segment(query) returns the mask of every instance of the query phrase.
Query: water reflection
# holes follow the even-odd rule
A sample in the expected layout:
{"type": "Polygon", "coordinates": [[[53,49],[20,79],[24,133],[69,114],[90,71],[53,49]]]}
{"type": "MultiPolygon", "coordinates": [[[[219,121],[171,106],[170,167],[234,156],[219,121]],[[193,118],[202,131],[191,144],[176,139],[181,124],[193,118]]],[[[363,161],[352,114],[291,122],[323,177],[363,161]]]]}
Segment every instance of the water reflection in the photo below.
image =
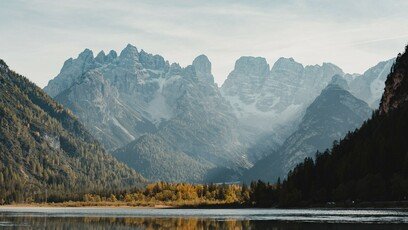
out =
{"type": "Polygon", "coordinates": [[[153,229],[169,229],[186,230],[197,229],[201,230],[208,229],[231,229],[235,230],[246,229],[260,229],[283,230],[289,229],[293,230],[302,229],[343,229],[347,230],[356,229],[396,229],[406,229],[406,225],[398,224],[373,224],[345,223],[332,223],[288,222],[282,221],[260,220],[214,219],[189,217],[171,218],[137,217],[58,217],[36,216],[16,216],[4,214],[0,216],[0,229],[62,229],[60,230],[70,229],[144,229],[148,230],[153,229]]]}

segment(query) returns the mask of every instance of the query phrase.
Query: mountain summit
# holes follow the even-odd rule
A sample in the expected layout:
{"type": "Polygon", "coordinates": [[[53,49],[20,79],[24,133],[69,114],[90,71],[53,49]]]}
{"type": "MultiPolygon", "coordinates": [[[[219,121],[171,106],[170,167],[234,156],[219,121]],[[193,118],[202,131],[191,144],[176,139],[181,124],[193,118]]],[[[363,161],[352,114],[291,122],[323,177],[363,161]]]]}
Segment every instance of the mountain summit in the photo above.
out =
{"type": "Polygon", "coordinates": [[[192,64],[192,65],[195,69],[197,76],[201,79],[209,83],[210,84],[214,84],[214,79],[211,70],[211,63],[206,55],[200,55],[199,56],[195,58],[192,64]]]}

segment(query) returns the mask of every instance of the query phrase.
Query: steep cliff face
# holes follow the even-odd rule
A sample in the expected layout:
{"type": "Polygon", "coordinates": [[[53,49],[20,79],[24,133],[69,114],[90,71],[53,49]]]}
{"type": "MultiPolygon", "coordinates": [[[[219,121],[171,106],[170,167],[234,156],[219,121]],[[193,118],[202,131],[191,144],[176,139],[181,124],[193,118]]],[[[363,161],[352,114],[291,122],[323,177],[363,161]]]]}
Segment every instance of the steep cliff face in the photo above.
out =
{"type": "Polygon", "coordinates": [[[382,97],[380,106],[379,111],[380,114],[384,114],[389,112],[389,111],[399,107],[403,103],[408,100],[408,55],[407,50],[408,52],[408,45],[403,54],[399,54],[394,65],[393,66],[385,84],[386,85],[384,93],[382,97]]]}
{"type": "Polygon", "coordinates": [[[249,57],[245,56],[238,59],[235,64],[234,70],[230,73],[222,86],[221,91],[224,96],[230,100],[232,104],[236,109],[238,113],[244,112],[241,103],[245,105],[250,104],[256,103],[257,97],[256,97],[262,87],[264,80],[268,76],[269,72],[269,66],[265,58],[257,57],[249,57]],[[234,97],[237,101],[236,102],[232,100],[234,97]]]}
{"type": "MultiPolygon", "coordinates": [[[[193,62],[191,66],[184,68],[175,63],[171,65],[160,56],[149,54],[144,51],[138,51],[136,47],[129,45],[116,57],[104,55],[101,51],[92,61],[95,65],[80,76],[73,77],[63,72],[53,81],[46,88],[48,92],[54,92],[61,88],[66,78],[76,80],[70,86],[60,92],[55,98],[73,111],[93,134],[111,151],[118,149],[115,153],[117,157],[133,167],[147,167],[140,171],[148,178],[155,180],[184,181],[192,181],[196,182],[205,180],[207,171],[219,167],[224,167],[237,169],[250,166],[246,158],[236,130],[236,119],[229,104],[221,95],[218,88],[215,84],[211,70],[211,63],[205,55],[198,56],[193,62]],[[188,159],[179,167],[161,167],[165,164],[172,166],[171,159],[188,159]],[[137,158],[133,154],[137,155],[150,165],[130,161],[137,158]],[[155,159],[159,156],[163,157],[163,162],[159,163],[155,159]],[[186,171],[197,169],[193,174],[186,171]],[[159,168],[163,169],[158,173],[159,168]]],[[[84,55],[80,54],[78,59],[84,55]]]]}
{"type": "Polygon", "coordinates": [[[1,194],[6,196],[0,198],[0,202],[16,201],[23,202],[27,197],[34,198],[44,195],[44,190],[48,190],[49,194],[64,194],[68,196],[73,193],[78,193],[103,189],[107,190],[120,188],[126,188],[144,183],[144,179],[133,170],[121,163],[105,152],[101,145],[96,141],[72,114],[72,113],[50,98],[46,93],[22,76],[9,69],[4,62],[0,60],[0,184],[1,194]]]}
{"type": "Polygon", "coordinates": [[[197,73],[198,80],[208,84],[209,85],[214,85],[214,78],[211,72],[211,63],[206,55],[200,55],[194,59],[192,65],[195,69],[196,75],[197,73]]]}
{"type": "MultiPolygon", "coordinates": [[[[162,57],[150,55],[143,51],[139,53],[134,46],[128,45],[118,57],[113,50],[106,57],[102,51],[94,59],[91,51],[85,50],[91,63],[97,63],[90,69],[78,76],[68,75],[63,67],[60,74],[45,87],[46,92],[51,94],[59,89],[61,85],[75,78],[71,85],[62,90],[54,98],[73,111],[85,125],[104,145],[109,150],[113,150],[130,142],[147,133],[155,132],[157,123],[172,116],[169,108],[165,105],[163,97],[158,92],[161,88],[165,73],[169,67],[162,57]]],[[[72,63],[76,63],[85,54],[81,53],[72,63]]]]}
{"type": "Polygon", "coordinates": [[[259,115],[263,113],[269,115],[286,113],[290,116],[299,111],[293,108],[303,107],[312,101],[329,82],[332,76],[338,74],[343,75],[342,70],[336,66],[325,62],[322,66],[317,65],[304,67],[292,58],[282,58],[278,59],[271,69],[264,58],[256,57],[242,57],[236,61],[234,69],[227,78],[221,89],[222,94],[229,100],[234,107],[239,118],[259,115]]]}
{"type": "MultiPolygon", "coordinates": [[[[85,73],[89,70],[95,68],[97,64],[94,59],[92,51],[86,48],[78,57],[76,60],[71,58],[66,61],[65,62],[61,70],[60,74],[55,77],[55,79],[51,80],[48,84],[43,90],[52,97],[56,96],[60,93],[68,88],[76,81],[85,73]]],[[[110,55],[116,56],[116,52],[112,52],[110,55]]]]}

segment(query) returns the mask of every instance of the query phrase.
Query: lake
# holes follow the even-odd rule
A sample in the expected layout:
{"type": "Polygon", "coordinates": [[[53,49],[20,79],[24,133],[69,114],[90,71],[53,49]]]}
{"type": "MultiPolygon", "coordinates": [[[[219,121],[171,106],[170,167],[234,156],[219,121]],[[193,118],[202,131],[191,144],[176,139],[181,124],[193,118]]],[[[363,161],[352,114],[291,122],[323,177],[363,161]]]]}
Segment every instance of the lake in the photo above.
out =
{"type": "Polygon", "coordinates": [[[391,229],[408,229],[408,210],[336,210],[314,209],[158,209],[142,208],[138,209],[132,208],[68,208],[10,207],[2,206],[0,210],[0,229],[7,229],[271,229],[275,230],[296,229],[391,229]]]}

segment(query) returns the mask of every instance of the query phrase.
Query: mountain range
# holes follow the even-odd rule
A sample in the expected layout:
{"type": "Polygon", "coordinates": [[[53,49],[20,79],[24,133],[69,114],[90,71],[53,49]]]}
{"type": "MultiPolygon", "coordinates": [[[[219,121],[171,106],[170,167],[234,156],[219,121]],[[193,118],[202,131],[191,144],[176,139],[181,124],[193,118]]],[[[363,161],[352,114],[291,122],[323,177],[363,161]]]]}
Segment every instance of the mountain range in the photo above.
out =
{"type": "Polygon", "coordinates": [[[338,67],[330,63],[320,65],[304,66],[291,58],[279,58],[271,68],[264,57],[241,57],[236,61],[234,69],[228,76],[222,87],[218,88],[211,72],[211,63],[205,55],[199,55],[188,67],[182,67],[176,63],[171,64],[161,56],[150,54],[129,44],[118,56],[114,50],[106,54],[102,51],[94,57],[93,52],[87,49],[75,59],[70,58],[65,62],[61,71],[44,89],[54,99],[72,111],[85,126],[115,157],[151,180],[202,182],[215,182],[236,181],[254,165],[258,167],[261,162],[283,162],[277,171],[285,172],[305,157],[312,155],[318,150],[329,147],[334,140],[341,138],[350,130],[357,128],[371,112],[367,105],[374,107],[381,97],[381,87],[394,59],[380,63],[362,74],[346,74],[338,67]],[[322,108],[331,104],[323,104],[323,99],[349,109],[341,114],[347,117],[337,117],[322,108]],[[334,75],[338,75],[348,88],[335,90],[327,88],[334,75]],[[319,143],[308,143],[309,134],[314,132],[319,143]],[[315,119],[326,118],[330,121],[320,124],[315,119]],[[343,127],[338,133],[332,130],[339,125],[343,127]],[[340,95],[330,95],[332,91],[341,91],[340,95]],[[295,142],[301,150],[293,150],[295,142]],[[326,136],[325,130],[330,130],[330,134],[326,136]],[[362,106],[361,111],[354,107],[362,106]],[[315,107],[314,102],[322,104],[315,107]]]}
{"type": "Polygon", "coordinates": [[[248,168],[250,164],[246,159],[236,131],[236,121],[229,104],[221,95],[211,73],[211,64],[205,55],[198,56],[191,65],[184,68],[175,63],[170,64],[160,56],[149,54],[142,50],[139,52],[136,47],[129,45],[116,57],[114,50],[107,55],[100,53],[94,58],[91,51],[86,50],[75,59],[66,61],[60,73],[44,90],[54,96],[55,99],[73,111],[104,145],[109,150],[119,159],[139,171],[150,180],[183,181],[199,182],[215,177],[218,172],[227,178],[225,171],[235,172],[230,174],[235,177],[240,168],[248,168]],[[76,75],[71,73],[81,73],[76,75]]]}

